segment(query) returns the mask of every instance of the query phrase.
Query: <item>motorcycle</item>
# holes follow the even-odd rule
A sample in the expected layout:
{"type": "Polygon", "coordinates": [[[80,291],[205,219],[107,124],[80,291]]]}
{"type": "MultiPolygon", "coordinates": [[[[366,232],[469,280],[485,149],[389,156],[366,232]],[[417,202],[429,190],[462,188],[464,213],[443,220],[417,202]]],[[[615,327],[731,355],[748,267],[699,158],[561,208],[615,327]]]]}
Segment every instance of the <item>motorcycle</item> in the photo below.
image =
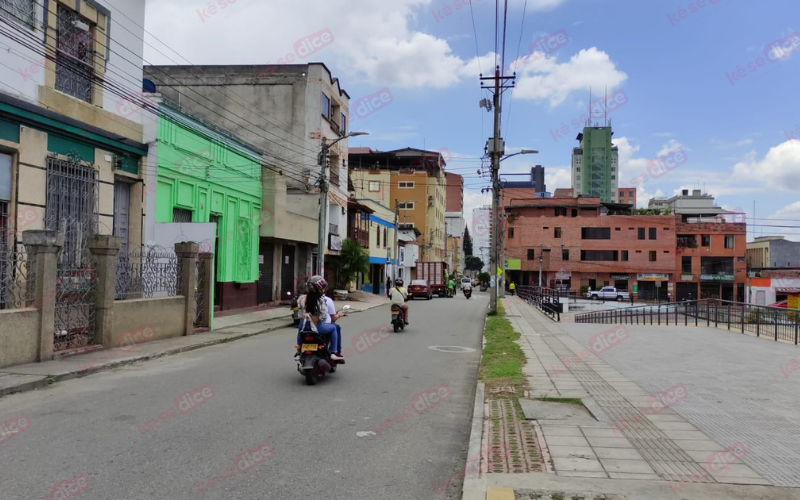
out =
{"type": "Polygon", "coordinates": [[[298,300],[296,297],[291,300],[292,320],[294,326],[299,326],[301,318],[299,312],[298,300]]]}
{"type": "MultiPolygon", "coordinates": [[[[327,373],[335,373],[338,364],[345,364],[345,360],[336,360],[332,359],[329,345],[330,341],[327,335],[323,335],[309,330],[304,332],[301,336],[302,344],[296,347],[300,352],[300,356],[296,359],[298,372],[305,377],[307,385],[315,385],[319,377],[323,376],[327,373]]],[[[350,305],[346,305],[341,309],[345,310],[350,309],[350,305]]]]}
{"type": "Polygon", "coordinates": [[[470,288],[464,288],[463,290],[464,296],[468,299],[471,297],[472,289],[470,288]]]}
{"type": "Polygon", "coordinates": [[[391,314],[392,318],[391,320],[391,324],[395,333],[400,330],[404,330],[405,324],[405,315],[403,309],[399,305],[393,304],[391,307],[391,314]]]}

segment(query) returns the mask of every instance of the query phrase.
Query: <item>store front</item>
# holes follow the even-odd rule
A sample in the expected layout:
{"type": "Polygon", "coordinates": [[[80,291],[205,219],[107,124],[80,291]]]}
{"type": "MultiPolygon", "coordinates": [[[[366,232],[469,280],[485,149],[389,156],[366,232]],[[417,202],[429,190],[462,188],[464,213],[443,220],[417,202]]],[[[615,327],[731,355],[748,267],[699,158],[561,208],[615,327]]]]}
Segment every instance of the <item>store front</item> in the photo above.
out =
{"type": "Polygon", "coordinates": [[[615,289],[629,291],[629,284],[631,281],[631,276],[626,274],[612,274],[611,279],[614,284],[615,289]]]}
{"type": "Polygon", "coordinates": [[[668,287],[669,281],[669,274],[659,273],[639,273],[637,276],[637,283],[633,285],[633,291],[639,299],[648,300],[667,300],[668,287]]]}

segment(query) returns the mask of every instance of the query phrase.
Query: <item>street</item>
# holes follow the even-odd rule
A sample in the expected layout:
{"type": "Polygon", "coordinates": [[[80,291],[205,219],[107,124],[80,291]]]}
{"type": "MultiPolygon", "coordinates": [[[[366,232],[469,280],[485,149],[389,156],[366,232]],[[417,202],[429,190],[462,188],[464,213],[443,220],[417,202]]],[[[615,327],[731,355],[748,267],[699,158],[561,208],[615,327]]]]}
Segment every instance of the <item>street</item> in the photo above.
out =
{"type": "Polygon", "coordinates": [[[410,326],[378,343],[365,341],[368,335],[389,321],[388,305],[343,318],[343,348],[352,348],[345,365],[320,380],[316,386],[307,386],[292,361],[296,330],[290,327],[251,338],[150,361],[60,383],[46,389],[4,397],[0,403],[0,422],[25,413],[31,424],[23,431],[0,440],[2,499],[44,498],[61,488],[69,491],[62,482],[86,474],[89,486],[74,497],[84,500],[224,498],[229,499],[288,499],[292,498],[389,499],[460,498],[460,481],[454,479],[444,495],[437,495],[432,486],[452,477],[465,466],[487,294],[478,292],[469,302],[460,293],[455,299],[411,300],[410,326]],[[428,346],[457,346],[469,348],[465,351],[431,350],[428,346]]]}

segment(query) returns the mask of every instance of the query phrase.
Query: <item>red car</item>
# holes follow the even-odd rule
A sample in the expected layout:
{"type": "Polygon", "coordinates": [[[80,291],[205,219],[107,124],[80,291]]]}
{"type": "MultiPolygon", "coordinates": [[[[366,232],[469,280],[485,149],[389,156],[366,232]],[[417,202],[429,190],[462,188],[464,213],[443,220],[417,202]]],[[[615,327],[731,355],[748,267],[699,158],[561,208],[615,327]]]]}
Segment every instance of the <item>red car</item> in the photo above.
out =
{"type": "Polygon", "coordinates": [[[768,305],[768,307],[788,308],[788,300],[784,300],[768,305]]]}
{"type": "Polygon", "coordinates": [[[408,287],[408,291],[411,298],[420,297],[424,297],[428,300],[432,300],[432,289],[426,280],[412,280],[408,287]]]}

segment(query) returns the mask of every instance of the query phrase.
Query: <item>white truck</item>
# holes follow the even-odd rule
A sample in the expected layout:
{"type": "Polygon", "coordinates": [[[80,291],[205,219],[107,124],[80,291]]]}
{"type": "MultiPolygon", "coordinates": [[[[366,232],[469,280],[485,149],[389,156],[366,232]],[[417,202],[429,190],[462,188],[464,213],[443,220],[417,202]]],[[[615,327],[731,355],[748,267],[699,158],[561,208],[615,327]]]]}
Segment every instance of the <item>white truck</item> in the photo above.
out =
{"type": "Polygon", "coordinates": [[[600,299],[607,300],[615,300],[620,301],[625,300],[629,300],[630,296],[628,292],[623,290],[618,290],[614,287],[604,287],[600,290],[592,291],[587,292],[587,297],[592,300],[596,300],[600,299]]]}

